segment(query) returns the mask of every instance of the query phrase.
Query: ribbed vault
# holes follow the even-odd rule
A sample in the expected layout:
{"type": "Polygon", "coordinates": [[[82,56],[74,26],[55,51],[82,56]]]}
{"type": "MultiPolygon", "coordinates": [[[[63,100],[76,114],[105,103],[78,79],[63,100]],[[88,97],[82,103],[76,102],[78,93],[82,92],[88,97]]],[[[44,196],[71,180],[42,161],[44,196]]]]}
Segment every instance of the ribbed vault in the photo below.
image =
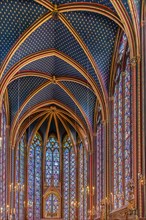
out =
{"type": "MultiPolygon", "coordinates": [[[[80,127],[80,122],[82,128],[85,132],[92,149],[92,138],[96,124],[98,112],[97,107],[100,106],[103,120],[107,119],[108,115],[109,100],[108,95],[111,89],[114,70],[114,62],[115,50],[121,30],[124,30],[127,35],[132,57],[136,52],[136,47],[133,43],[134,36],[132,23],[133,15],[140,14],[139,5],[139,1],[132,1],[131,6],[127,1],[99,0],[76,2],[71,0],[67,1],[61,0],[56,1],[36,0],[29,0],[24,2],[12,1],[2,1],[2,23],[3,29],[2,34],[1,77],[1,99],[6,92],[8,94],[10,114],[9,120],[11,127],[11,142],[15,145],[16,137],[23,133],[30,125],[33,130],[41,120],[52,117],[56,124],[56,120],[62,124],[63,119],[66,121],[64,127],[75,126],[71,124],[71,120],[80,127]],[[52,113],[49,109],[52,105],[63,109],[61,110],[69,113],[52,113]]],[[[137,22],[134,26],[138,30],[137,22]]]]}

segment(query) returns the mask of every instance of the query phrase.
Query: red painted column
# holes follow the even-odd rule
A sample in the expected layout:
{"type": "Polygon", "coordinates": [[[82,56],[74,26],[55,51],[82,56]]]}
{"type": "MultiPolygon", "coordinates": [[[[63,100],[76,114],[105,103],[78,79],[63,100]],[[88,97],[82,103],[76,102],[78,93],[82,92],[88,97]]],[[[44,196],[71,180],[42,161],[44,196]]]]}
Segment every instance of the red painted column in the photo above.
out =
{"type": "Polygon", "coordinates": [[[90,209],[91,211],[90,216],[90,220],[92,220],[92,215],[93,201],[92,191],[93,183],[93,179],[92,181],[93,175],[93,153],[91,153],[90,156],[90,180],[89,185],[90,183],[89,187],[89,191],[90,203],[90,209]]]}

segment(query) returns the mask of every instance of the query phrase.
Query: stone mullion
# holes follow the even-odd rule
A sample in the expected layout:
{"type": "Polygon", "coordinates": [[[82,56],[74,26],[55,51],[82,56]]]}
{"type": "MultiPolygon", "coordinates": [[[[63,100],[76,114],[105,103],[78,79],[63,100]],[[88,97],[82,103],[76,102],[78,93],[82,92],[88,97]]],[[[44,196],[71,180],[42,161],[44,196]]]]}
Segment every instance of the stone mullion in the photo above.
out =
{"type": "Polygon", "coordinates": [[[25,137],[24,142],[24,176],[25,174],[24,179],[24,219],[26,219],[27,207],[27,148],[26,135],[23,137],[25,137]]]}
{"type": "MultiPolygon", "coordinates": [[[[18,188],[16,188],[15,192],[15,201],[16,199],[16,193],[18,193],[18,220],[19,218],[19,213],[20,209],[19,211],[20,206],[19,208],[20,203],[19,199],[20,201],[20,199],[19,185],[16,184],[21,184],[20,183],[20,168],[21,160],[20,162],[21,157],[20,159],[21,151],[20,153],[21,150],[20,143],[19,141],[18,146],[16,146],[16,151],[15,156],[16,154],[15,159],[15,163],[16,165],[17,155],[17,150],[18,152],[19,164],[18,179],[18,183],[15,181],[15,187],[18,186],[18,188]],[[19,191],[16,192],[17,189],[19,191]]],[[[16,170],[15,171],[15,179],[16,181],[16,170]]],[[[16,167],[14,168],[16,169],[16,167]]],[[[15,202],[16,204],[16,201],[15,202]]]]}
{"type": "Polygon", "coordinates": [[[93,210],[92,212],[93,206],[93,198],[92,194],[93,180],[92,178],[93,174],[93,152],[91,152],[90,155],[89,159],[90,157],[90,164],[89,162],[90,166],[89,164],[90,168],[90,173],[89,186],[89,190],[90,204],[90,208],[91,212],[90,216],[90,220],[92,220],[92,218],[93,210]]]}
{"type": "Polygon", "coordinates": [[[93,162],[94,169],[93,169],[95,172],[93,176],[95,175],[94,180],[95,190],[95,194],[93,203],[96,208],[97,211],[98,202],[96,201],[98,201],[97,198],[97,129],[96,132],[94,136],[94,164],[93,162]]]}
{"type": "MultiPolygon", "coordinates": [[[[63,192],[62,194],[63,190],[62,188],[63,184],[63,155],[62,157],[63,153],[63,147],[60,145],[62,145],[62,141],[60,141],[59,145],[60,159],[60,178],[59,182],[60,186],[60,192],[63,198],[63,192]]],[[[62,198],[60,201],[60,208],[61,212],[60,211],[61,215],[61,217],[63,217],[63,213],[61,213],[62,211],[63,209],[62,210],[63,204],[62,198]]]]}
{"type": "MultiPolygon", "coordinates": [[[[45,190],[46,183],[45,178],[46,174],[45,176],[45,170],[46,156],[46,148],[47,142],[44,141],[42,146],[43,146],[42,153],[43,154],[42,157],[42,170],[43,168],[42,175],[42,210],[41,214],[42,212],[42,217],[44,217],[45,209],[45,203],[43,197],[45,190]]],[[[45,138],[44,136],[44,140],[46,139],[47,140],[46,136],[45,138]]],[[[46,133],[45,135],[47,135],[46,133]]]]}
{"type": "Polygon", "coordinates": [[[9,216],[10,210],[10,192],[11,176],[11,164],[10,166],[11,162],[11,151],[9,139],[10,126],[7,125],[6,130],[7,139],[6,137],[7,142],[7,159],[8,157],[7,162],[7,204],[8,206],[7,209],[8,207],[7,212],[7,216],[9,216]]]}
{"type": "Polygon", "coordinates": [[[15,191],[14,193],[15,187],[14,189],[15,185],[15,148],[13,148],[15,147],[11,148],[11,168],[12,166],[11,173],[11,207],[10,211],[12,216],[12,219],[15,219],[14,215],[15,201],[15,191]]]}
{"type": "MultiPolygon", "coordinates": [[[[136,61],[134,57],[131,61],[131,68],[132,80],[131,78],[132,84],[132,111],[132,120],[133,132],[132,136],[133,144],[132,142],[133,148],[133,174],[135,186],[134,191],[135,203],[135,207],[139,209],[140,208],[139,203],[138,201],[141,196],[141,188],[139,184],[138,186],[138,172],[141,172],[141,168],[138,163],[138,158],[140,158],[141,157],[139,149],[139,147],[137,147],[137,140],[138,142],[137,135],[137,116],[139,117],[137,113],[137,80],[136,61]],[[138,196],[138,195],[140,195],[139,199],[138,196]]],[[[141,215],[140,212],[139,214],[141,215]]]]}
{"type": "MultiPolygon", "coordinates": [[[[79,189],[78,191],[79,187],[79,144],[78,142],[77,147],[76,162],[76,201],[79,202],[79,189]]],[[[77,206],[76,208],[76,218],[74,219],[78,220],[79,211],[77,206]]]]}
{"type": "Polygon", "coordinates": [[[122,168],[122,173],[123,179],[122,177],[123,191],[123,205],[125,205],[125,198],[124,200],[125,196],[125,72],[120,73],[122,74],[122,85],[123,83],[122,88],[122,119],[123,117],[122,124],[122,164],[123,170],[122,168]]]}
{"type": "MultiPolygon", "coordinates": [[[[2,138],[3,133],[2,130],[3,126],[2,111],[0,113],[0,136],[1,140],[0,141],[1,141],[0,156],[0,163],[2,167],[1,166],[0,175],[0,182],[1,180],[0,185],[0,191],[3,187],[2,174],[3,167],[2,164],[3,164],[2,161],[2,156],[3,142],[3,136],[2,138]]],[[[3,202],[4,201],[0,200],[0,209],[3,207],[3,202]]],[[[4,213],[0,210],[0,218],[2,219],[3,214],[4,213]]],[[[2,195],[2,192],[1,193],[2,195]]],[[[2,196],[1,197],[2,199],[2,196]]]]}
{"type": "MultiPolygon", "coordinates": [[[[118,163],[119,165],[118,161],[119,147],[119,134],[118,130],[119,118],[119,106],[118,102],[119,94],[119,85],[118,83],[117,95],[118,99],[117,97],[117,147],[116,145],[117,151],[116,149],[117,157],[117,170],[119,174],[119,168],[118,163]]],[[[116,176],[117,182],[117,188],[118,186],[117,190],[119,191],[119,183],[118,178],[119,180],[119,175],[116,176]]],[[[117,199],[117,205],[119,209],[119,199],[117,199]]]]}
{"type": "Polygon", "coordinates": [[[146,155],[145,151],[146,137],[146,104],[145,105],[146,101],[146,53],[145,55],[146,47],[146,1],[143,0],[142,5],[142,11],[141,34],[141,42],[142,54],[141,52],[143,59],[141,64],[142,68],[142,80],[143,78],[141,85],[143,89],[142,92],[143,104],[142,109],[143,107],[143,113],[142,118],[143,116],[143,122],[144,122],[142,126],[143,134],[142,132],[143,138],[142,155],[143,155],[142,159],[143,163],[143,175],[145,178],[145,183],[143,187],[144,187],[143,192],[143,205],[144,209],[143,211],[143,215],[146,219],[146,155]]]}
{"type": "MultiPolygon", "coordinates": [[[[118,100],[118,103],[121,103],[121,107],[119,104],[118,107],[118,174],[120,170],[119,169],[119,160],[120,160],[119,156],[119,152],[122,151],[122,162],[121,160],[122,166],[123,167],[123,129],[123,127],[121,132],[122,132],[121,134],[119,131],[119,123],[123,125],[123,76],[120,75],[118,90],[118,99],[120,95],[121,100],[118,100]],[[120,94],[120,90],[122,87],[122,95],[120,94]],[[122,113],[121,113],[119,112],[119,108],[121,112],[122,110],[122,113]],[[122,141],[122,147],[121,145],[120,141],[121,143],[122,141]],[[122,119],[121,117],[120,113],[121,115],[122,114],[122,119]],[[122,80],[121,78],[122,76],[122,80]]],[[[118,198],[118,206],[120,205],[119,201],[123,200],[121,198],[121,190],[119,194],[120,198],[118,198]]],[[[123,190],[123,170],[124,169],[122,168],[122,172],[121,176],[122,180],[122,192],[123,190]]],[[[120,182],[119,175],[118,177],[118,192],[119,190],[119,186],[120,182]]],[[[122,73],[123,72],[119,73],[122,74],[122,73]]],[[[121,208],[120,206],[119,208],[121,208]]]]}
{"type": "MultiPolygon", "coordinates": [[[[85,163],[84,158],[85,146],[83,146],[83,159],[82,157],[83,161],[83,189],[85,189],[84,184],[84,179],[85,173],[84,168],[85,166],[84,161],[85,163]]],[[[85,220],[84,215],[84,211],[85,197],[83,192],[83,217],[85,220]]]]}
{"type": "MultiPolygon", "coordinates": [[[[87,184],[88,188],[90,184],[89,180],[90,182],[90,168],[89,164],[90,158],[90,153],[88,153],[87,156],[88,165],[87,170],[87,184]]],[[[89,209],[90,211],[90,198],[87,192],[87,213],[89,209]]],[[[87,190],[86,188],[85,190],[87,190]]]]}
{"type": "Polygon", "coordinates": [[[61,161],[60,159],[61,165],[60,169],[61,167],[61,193],[62,197],[61,202],[61,216],[63,219],[63,213],[64,207],[63,202],[64,196],[64,192],[63,187],[64,181],[63,177],[64,179],[63,172],[63,161],[64,163],[63,158],[64,151],[62,141],[61,142],[62,147],[61,145],[60,147],[62,150],[60,155],[61,161]]]}
{"type": "MultiPolygon", "coordinates": [[[[143,174],[143,165],[142,158],[143,160],[142,149],[142,110],[141,105],[142,99],[141,95],[142,91],[141,84],[141,61],[139,57],[137,59],[137,93],[138,103],[137,101],[138,105],[137,107],[138,109],[138,123],[137,121],[138,127],[138,148],[139,146],[138,151],[138,168],[139,172],[141,169],[141,174],[143,174]]],[[[143,197],[144,193],[143,188],[144,190],[144,185],[140,183],[139,184],[139,189],[140,193],[139,198],[140,216],[141,217],[143,217],[143,212],[144,208],[143,203],[143,197]]]]}
{"type": "Polygon", "coordinates": [[[35,189],[36,185],[35,187],[36,172],[35,162],[36,158],[35,159],[36,149],[36,145],[35,148],[33,143],[34,157],[34,180],[33,178],[34,185],[33,192],[34,190],[33,197],[33,220],[35,220],[35,189]]]}
{"type": "Polygon", "coordinates": [[[69,148],[69,196],[68,194],[69,198],[69,220],[71,216],[70,208],[71,204],[70,200],[71,202],[71,198],[70,185],[70,181],[71,171],[70,173],[71,167],[71,163],[70,165],[71,159],[71,151],[69,148]]]}
{"type": "Polygon", "coordinates": [[[112,203],[110,207],[111,207],[110,211],[112,211],[114,207],[113,204],[114,189],[113,188],[114,184],[113,186],[113,179],[112,179],[114,175],[114,168],[112,162],[113,164],[113,158],[114,160],[113,154],[114,138],[113,139],[114,129],[114,123],[113,125],[114,113],[113,111],[114,107],[114,97],[112,96],[111,98],[110,96],[109,103],[110,110],[109,125],[108,131],[109,135],[109,178],[108,176],[109,180],[108,182],[109,186],[109,191],[112,201],[112,203]]]}
{"type": "Polygon", "coordinates": [[[28,162],[29,154],[30,146],[27,145],[26,148],[26,174],[27,172],[26,179],[26,219],[28,219],[28,203],[29,205],[28,200],[28,162]]]}

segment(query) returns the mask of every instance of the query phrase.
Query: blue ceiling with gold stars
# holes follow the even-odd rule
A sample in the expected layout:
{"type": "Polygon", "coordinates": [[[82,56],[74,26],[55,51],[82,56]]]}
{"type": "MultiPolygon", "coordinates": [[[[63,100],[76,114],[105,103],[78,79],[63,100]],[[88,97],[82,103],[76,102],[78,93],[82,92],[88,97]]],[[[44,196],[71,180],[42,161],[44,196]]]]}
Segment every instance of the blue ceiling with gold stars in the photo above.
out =
{"type": "MultiPolygon", "coordinates": [[[[21,78],[15,80],[8,85],[8,90],[10,106],[10,118],[12,123],[15,116],[19,108],[33,91],[36,91],[38,87],[47,82],[48,80],[44,78],[33,76],[34,72],[40,73],[44,73],[48,76],[65,77],[70,77],[74,78],[74,82],[65,80],[61,82],[70,92],[73,95],[87,117],[92,129],[94,126],[95,107],[96,105],[97,97],[91,88],[90,90],[84,85],[89,83],[87,78],[80,73],[78,66],[85,72],[92,82],[96,85],[101,96],[103,97],[103,87],[108,94],[111,67],[115,43],[119,27],[115,22],[108,17],[100,14],[87,11],[69,11],[62,13],[62,14],[77,34],[77,40],[73,35],[73,34],[63,23],[58,17],[54,18],[53,16],[38,26],[29,36],[25,38],[21,44],[13,54],[6,67],[3,76],[4,79],[12,67],[27,57],[39,52],[40,54],[44,51],[54,50],[58,53],[62,54],[60,58],[54,55],[43,58],[39,58],[32,62],[30,58],[26,65],[19,70],[19,75],[29,72],[32,72],[31,76],[21,78]],[[84,47],[83,49],[79,41],[83,42],[91,56],[90,56],[95,63],[95,67],[91,62],[91,60],[87,55],[84,47]],[[73,62],[68,62],[64,60],[64,56],[68,57],[73,62]],[[76,79],[81,82],[77,84],[76,79]]],[[[10,50],[14,47],[16,43],[32,25],[50,11],[49,10],[34,0],[3,0],[0,2],[1,14],[1,24],[2,28],[1,33],[1,48],[0,63],[2,64],[10,50]]],[[[20,117],[28,110],[39,103],[52,99],[60,102],[72,109],[86,125],[86,123],[82,113],[70,96],[58,85],[53,83],[40,91],[30,100],[21,113],[20,117]]],[[[110,0],[75,0],[49,0],[53,4],[61,5],[67,3],[92,3],[99,6],[100,5],[119,18],[115,9],[110,0]]],[[[132,19],[128,2],[128,0],[122,0],[123,5],[127,11],[130,18],[132,19]]],[[[140,17],[140,0],[134,0],[137,13],[140,17]]]]}
{"type": "Polygon", "coordinates": [[[0,63],[1,63],[12,46],[22,33],[32,24],[38,19],[45,13],[49,10],[37,3],[33,1],[29,1],[9,0],[2,0],[0,3],[1,12],[0,21],[2,29],[1,30],[1,48],[0,63]]]}

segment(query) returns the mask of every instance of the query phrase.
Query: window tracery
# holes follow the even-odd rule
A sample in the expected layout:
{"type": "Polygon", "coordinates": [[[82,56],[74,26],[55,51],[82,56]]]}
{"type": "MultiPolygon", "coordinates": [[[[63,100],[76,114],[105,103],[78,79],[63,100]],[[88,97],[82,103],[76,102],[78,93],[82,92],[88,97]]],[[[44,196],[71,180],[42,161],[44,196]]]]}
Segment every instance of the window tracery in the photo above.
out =
{"type": "Polygon", "coordinates": [[[86,219],[87,219],[87,212],[88,210],[84,207],[87,207],[87,157],[86,150],[82,143],[82,141],[79,146],[79,165],[78,170],[79,168],[78,179],[79,183],[78,188],[79,204],[79,219],[83,220],[86,219]]]}
{"type": "Polygon", "coordinates": [[[42,175],[41,177],[42,161],[42,141],[41,136],[37,133],[34,137],[31,145],[29,149],[28,156],[28,174],[27,195],[28,199],[27,210],[27,215],[29,220],[37,219],[39,220],[41,215],[41,181],[42,175]]]}
{"type": "Polygon", "coordinates": [[[25,215],[29,220],[39,219],[38,220],[42,217],[42,207],[44,212],[43,216],[51,219],[56,217],[60,217],[60,211],[61,205],[63,208],[63,215],[64,219],[68,219],[73,220],[77,217],[77,209],[79,207],[79,213],[80,219],[87,219],[87,194],[86,190],[82,190],[87,188],[87,154],[82,143],[80,145],[78,149],[79,151],[79,157],[78,165],[79,169],[78,177],[77,176],[77,156],[72,145],[70,137],[66,135],[62,143],[62,150],[60,154],[60,148],[57,139],[55,135],[50,135],[47,142],[45,151],[42,151],[42,139],[38,131],[34,136],[31,144],[28,148],[27,157],[26,161],[26,154],[25,141],[26,137],[24,134],[22,137],[17,148],[16,155],[16,175],[15,180],[16,184],[15,191],[15,219],[25,219],[25,215]],[[43,180],[42,172],[43,166],[43,157],[44,159],[44,163],[45,179],[43,180]],[[27,179],[25,179],[25,171],[26,164],[28,168],[27,171],[27,179]],[[25,205],[25,192],[25,188],[27,193],[27,202],[25,205]],[[63,185],[61,192],[60,183],[63,185]],[[62,165],[60,166],[61,157],[62,159],[62,165]],[[77,178],[79,178],[80,179],[77,185],[77,178]],[[61,166],[63,170],[63,173],[61,173],[61,166]],[[42,200],[44,201],[44,205],[42,206],[42,200]],[[24,186],[27,181],[26,188],[24,186]],[[81,205],[77,207],[77,203],[81,205]],[[78,192],[78,199],[77,196],[77,190],[78,192]],[[60,178],[60,175],[64,175],[60,178]],[[26,208],[26,214],[25,211],[25,206],[26,208]],[[58,195],[55,193],[59,193],[58,195]]]}
{"type": "Polygon", "coordinates": [[[24,219],[24,209],[25,199],[24,195],[25,185],[25,137],[26,139],[25,135],[23,135],[18,146],[16,150],[16,170],[15,187],[15,216],[16,220],[23,219],[24,219]]]}
{"type": "Polygon", "coordinates": [[[125,34],[123,34],[119,49],[119,55],[121,58],[121,64],[118,63],[117,72],[115,79],[114,101],[113,106],[114,113],[113,116],[113,121],[114,121],[113,125],[114,137],[113,142],[114,146],[113,151],[113,162],[114,160],[113,169],[114,179],[113,183],[114,209],[120,208],[124,205],[126,205],[129,198],[128,185],[129,182],[132,177],[132,170],[131,166],[132,162],[132,151],[131,153],[132,146],[131,137],[132,139],[131,126],[132,126],[131,121],[131,84],[132,86],[131,79],[130,62],[129,53],[129,49],[127,45],[127,39],[125,34]]]}
{"type": "Polygon", "coordinates": [[[53,176],[54,183],[54,186],[58,186],[60,178],[60,158],[59,145],[57,141],[57,139],[55,135],[53,135],[49,137],[46,147],[46,160],[45,165],[46,179],[46,183],[49,187],[51,184],[51,180],[53,176]]]}
{"type": "Polygon", "coordinates": [[[103,198],[104,190],[103,185],[104,187],[104,163],[103,159],[104,151],[103,132],[103,126],[100,115],[99,113],[100,120],[98,121],[97,132],[97,176],[96,178],[97,182],[96,180],[97,189],[96,194],[97,192],[97,213],[98,217],[100,217],[101,211],[101,202],[103,198]]]}
{"type": "Polygon", "coordinates": [[[55,217],[58,217],[59,207],[60,205],[59,204],[60,202],[58,196],[53,193],[50,193],[46,199],[45,202],[45,206],[46,216],[50,218],[53,217],[51,218],[55,217]]]}
{"type": "Polygon", "coordinates": [[[6,189],[7,183],[7,157],[6,140],[6,112],[5,107],[3,102],[2,108],[1,121],[1,134],[2,140],[1,138],[0,155],[0,203],[1,211],[0,215],[1,219],[5,219],[6,218],[6,214],[7,192],[7,187],[6,189]]]}
{"type": "Polygon", "coordinates": [[[75,154],[70,138],[67,136],[66,135],[63,141],[63,191],[64,195],[63,202],[63,207],[64,219],[75,219],[76,214],[76,210],[74,204],[76,200],[76,158],[75,154]]]}

